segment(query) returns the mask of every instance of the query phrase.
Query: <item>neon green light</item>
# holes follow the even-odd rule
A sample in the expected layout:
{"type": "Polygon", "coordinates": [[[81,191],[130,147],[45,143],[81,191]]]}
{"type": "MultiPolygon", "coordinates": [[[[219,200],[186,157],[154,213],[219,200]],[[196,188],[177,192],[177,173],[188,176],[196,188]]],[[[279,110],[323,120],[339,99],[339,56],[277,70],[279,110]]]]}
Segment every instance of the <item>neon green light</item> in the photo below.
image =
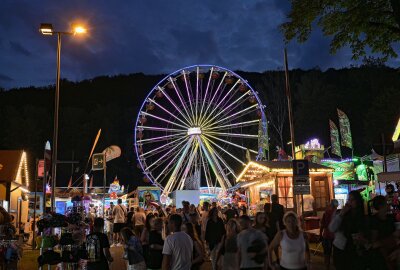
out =
{"type": "Polygon", "coordinates": [[[400,117],[396,127],[395,131],[393,135],[392,140],[394,142],[398,140],[399,140],[400,134],[400,117]]]}

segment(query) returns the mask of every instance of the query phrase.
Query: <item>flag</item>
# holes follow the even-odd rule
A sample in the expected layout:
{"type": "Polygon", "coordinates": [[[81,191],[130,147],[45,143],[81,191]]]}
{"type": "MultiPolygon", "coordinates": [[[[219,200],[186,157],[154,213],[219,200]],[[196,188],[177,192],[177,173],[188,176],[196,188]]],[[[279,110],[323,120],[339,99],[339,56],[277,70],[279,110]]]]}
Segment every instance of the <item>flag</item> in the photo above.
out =
{"type": "Polygon", "coordinates": [[[93,186],[93,174],[90,179],[89,189],[90,187],[90,190],[93,186]]]}
{"type": "Polygon", "coordinates": [[[337,110],[338,114],[340,131],[341,137],[341,145],[349,148],[353,149],[352,138],[351,134],[350,123],[349,119],[346,114],[342,111],[338,109],[337,110]]]}
{"type": "Polygon", "coordinates": [[[68,185],[68,189],[71,188],[72,184],[72,177],[71,175],[68,185]]]}
{"type": "Polygon", "coordinates": [[[335,123],[331,120],[329,120],[330,132],[331,146],[331,150],[332,154],[334,154],[340,157],[342,157],[341,152],[339,135],[339,131],[335,123]]]}
{"type": "Polygon", "coordinates": [[[115,145],[112,145],[108,147],[101,153],[105,154],[106,158],[106,162],[107,162],[113,159],[117,158],[121,156],[121,151],[120,147],[119,147],[115,145]]]}

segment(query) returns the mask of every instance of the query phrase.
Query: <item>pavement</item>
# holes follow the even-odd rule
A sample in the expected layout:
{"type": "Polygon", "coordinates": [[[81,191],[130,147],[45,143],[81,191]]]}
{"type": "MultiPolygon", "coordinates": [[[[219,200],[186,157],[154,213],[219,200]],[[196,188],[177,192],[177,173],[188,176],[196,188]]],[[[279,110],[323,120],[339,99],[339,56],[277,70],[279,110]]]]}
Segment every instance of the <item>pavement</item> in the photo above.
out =
{"type": "MultiPolygon", "coordinates": [[[[29,246],[25,246],[23,253],[23,256],[18,266],[18,270],[37,270],[38,268],[37,259],[39,255],[39,250],[32,250],[29,246]]],[[[122,270],[126,269],[126,260],[122,259],[123,253],[123,247],[113,247],[110,249],[114,260],[110,265],[110,270],[122,270]]],[[[317,250],[317,252],[312,252],[312,270],[324,270],[325,268],[323,262],[323,257],[321,253],[321,249],[315,244],[311,244],[311,250],[317,250]]],[[[211,270],[211,262],[206,262],[202,265],[201,270],[211,270]]],[[[55,266],[48,268],[47,266],[42,270],[55,270],[56,268],[55,266]]]]}

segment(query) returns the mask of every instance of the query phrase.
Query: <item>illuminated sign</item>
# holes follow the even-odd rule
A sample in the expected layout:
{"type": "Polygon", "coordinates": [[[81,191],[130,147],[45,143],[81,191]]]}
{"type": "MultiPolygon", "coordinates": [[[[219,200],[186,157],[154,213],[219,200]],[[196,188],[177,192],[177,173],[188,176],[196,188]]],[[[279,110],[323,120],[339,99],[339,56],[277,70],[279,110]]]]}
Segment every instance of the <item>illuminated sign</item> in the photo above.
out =
{"type": "Polygon", "coordinates": [[[304,148],[307,149],[321,149],[321,144],[320,144],[318,139],[311,139],[311,140],[305,143],[304,148]]]}

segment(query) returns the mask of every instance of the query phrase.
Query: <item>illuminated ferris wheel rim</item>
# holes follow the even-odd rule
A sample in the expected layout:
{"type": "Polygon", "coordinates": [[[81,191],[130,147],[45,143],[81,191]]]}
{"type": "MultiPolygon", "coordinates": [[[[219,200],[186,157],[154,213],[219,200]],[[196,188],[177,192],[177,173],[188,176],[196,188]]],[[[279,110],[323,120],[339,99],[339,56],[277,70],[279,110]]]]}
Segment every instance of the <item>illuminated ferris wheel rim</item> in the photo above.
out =
{"type": "MultiPolygon", "coordinates": [[[[217,89],[222,85],[226,76],[237,79],[236,83],[226,95],[228,95],[236,86],[239,83],[246,86],[248,90],[244,93],[255,98],[255,104],[244,110],[243,111],[256,108],[261,112],[260,120],[247,121],[247,125],[253,125],[256,121],[260,122],[261,121],[265,123],[266,119],[262,104],[257,92],[248,84],[248,82],[235,72],[220,66],[203,64],[204,65],[195,65],[184,67],[169,74],[162,79],[153,87],[144,100],[141,106],[135,122],[135,136],[134,134],[135,147],[137,159],[144,174],[153,184],[159,187],[167,193],[171,191],[170,179],[165,187],[158,182],[158,177],[154,177],[149,167],[153,166],[154,164],[147,165],[143,158],[144,155],[139,152],[138,146],[143,147],[144,142],[151,142],[157,139],[167,137],[173,137],[179,135],[171,135],[148,139],[138,138],[138,130],[142,131],[147,128],[140,121],[142,116],[157,117],[148,113],[146,106],[150,103],[157,104],[156,106],[171,114],[169,120],[158,117],[160,119],[167,123],[177,127],[175,130],[170,128],[167,130],[179,133],[180,132],[185,137],[188,142],[189,148],[185,147],[187,149],[192,148],[192,144],[199,144],[200,146],[193,148],[200,151],[200,156],[202,151],[207,155],[212,156],[212,151],[207,151],[208,148],[218,147],[221,154],[221,150],[228,154],[230,154],[223,149],[212,140],[217,140],[236,146],[239,146],[216,137],[216,134],[209,130],[209,126],[202,126],[206,123],[208,123],[216,117],[214,117],[210,120],[206,114],[210,106],[208,102],[213,103],[216,92],[211,101],[206,101],[208,90],[212,75],[214,72],[221,73],[225,73],[217,89]],[[172,84],[181,102],[178,107],[167,95],[169,101],[174,105],[175,109],[174,113],[180,114],[183,118],[179,119],[164,108],[155,101],[155,92],[160,91],[166,95],[163,91],[168,83],[172,84]],[[190,88],[191,86],[190,79],[190,75],[193,71],[197,72],[196,82],[197,82],[196,94],[197,94],[200,70],[201,68],[201,74],[206,74],[210,72],[207,88],[204,97],[201,96],[199,100],[197,96],[195,100],[191,100],[190,93],[192,93],[194,99],[194,94],[192,89],[188,90],[186,79],[186,75],[188,77],[190,88]],[[186,84],[186,88],[189,100],[182,101],[173,81],[180,77],[183,77],[186,84]],[[197,117],[197,105],[201,102],[203,107],[205,103],[207,103],[206,108],[207,109],[204,113],[205,121],[204,123],[204,119],[194,120],[194,108],[189,107],[189,102],[191,106],[196,106],[196,119],[197,117]],[[187,130],[179,130],[178,128],[184,128],[187,130]],[[173,116],[175,119],[174,121],[170,121],[173,116]],[[190,110],[193,114],[191,119],[190,110]],[[185,110],[187,114],[181,112],[185,110]],[[203,145],[207,143],[207,147],[203,145]],[[185,122],[188,125],[184,125],[185,122]]],[[[220,173],[224,169],[219,162],[222,162],[225,167],[229,168],[230,172],[236,177],[230,168],[218,154],[216,150],[213,157],[206,157],[209,159],[209,163],[214,163],[214,167],[219,166],[220,173]]],[[[218,173],[214,172],[222,188],[226,189],[231,186],[226,177],[222,177],[227,183],[223,184],[218,178],[218,173]]],[[[184,183],[179,183],[177,187],[175,182],[171,185],[176,188],[183,188],[184,183]]],[[[211,115],[222,101],[218,104],[213,104],[214,108],[211,113],[211,115]]],[[[166,128],[152,127],[155,130],[166,130],[166,128]]],[[[247,138],[255,138],[259,135],[253,135],[249,134],[247,138]]],[[[249,150],[253,153],[260,155],[260,151],[249,150]]],[[[220,119],[216,122],[217,124],[228,119],[220,119]]],[[[226,136],[236,134],[222,133],[226,136]]],[[[178,147],[182,142],[174,146],[178,147]]],[[[201,108],[201,113],[203,112],[203,108],[201,108]]],[[[241,136],[245,134],[237,134],[241,136]]],[[[171,161],[167,166],[171,165],[171,161]]],[[[242,162],[242,166],[246,163],[242,162]]],[[[210,99],[211,97],[211,88],[210,93],[210,99]]],[[[214,129],[216,124],[214,122],[214,129]]],[[[149,152],[155,151],[154,149],[149,152]]],[[[182,180],[185,181],[186,177],[182,180]]],[[[225,87],[227,85],[225,81],[225,87]]],[[[232,105],[227,106],[231,107],[232,105]]]]}

